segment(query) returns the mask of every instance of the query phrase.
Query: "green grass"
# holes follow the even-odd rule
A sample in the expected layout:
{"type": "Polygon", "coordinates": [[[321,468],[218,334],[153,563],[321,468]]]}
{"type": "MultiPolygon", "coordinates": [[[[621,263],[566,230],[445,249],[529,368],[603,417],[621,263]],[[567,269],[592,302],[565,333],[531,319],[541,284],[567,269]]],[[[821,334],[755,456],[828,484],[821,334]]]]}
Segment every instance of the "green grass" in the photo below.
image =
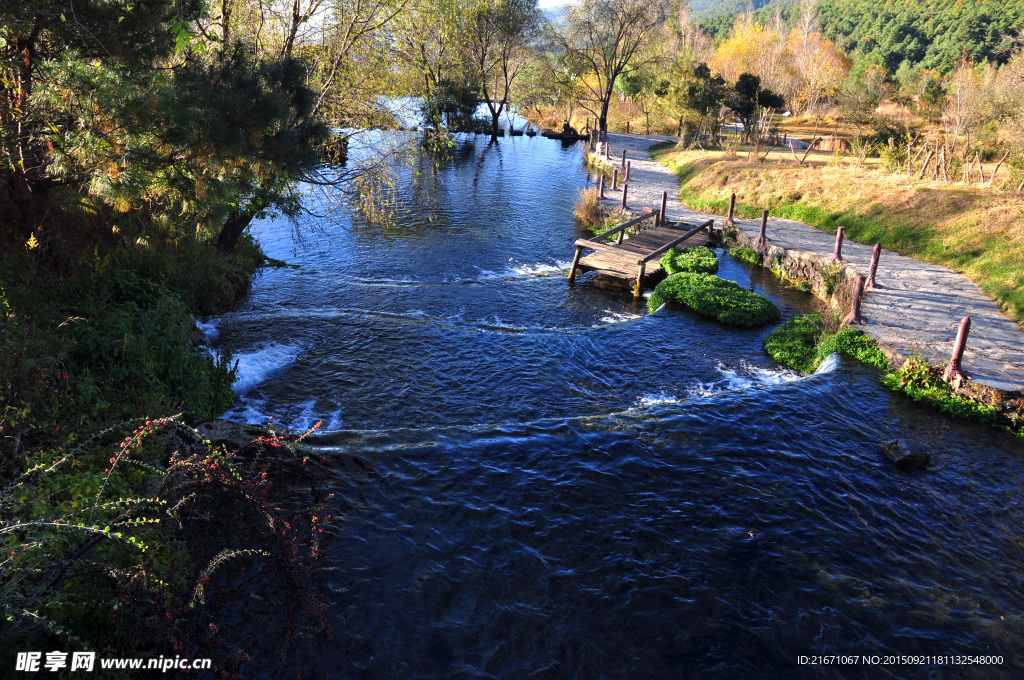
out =
{"type": "Polygon", "coordinates": [[[764,338],[764,347],[770,356],[782,365],[795,370],[808,373],[813,372],[821,360],[816,352],[818,340],[823,331],[820,317],[815,314],[810,315],[798,315],[772,331],[764,338]]]}
{"type": "Polygon", "coordinates": [[[804,372],[813,372],[826,357],[836,352],[883,370],[888,370],[888,361],[873,338],[856,329],[847,328],[836,331],[828,331],[821,317],[815,313],[794,317],[768,334],[764,341],[765,350],[777,361],[787,367],[804,372]]]}
{"type": "Polygon", "coordinates": [[[764,348],[772,358],[788,368],[807,373],[813,372],[827,356],[836,352],[887,372],[882,383],[891,390],[904,393],[912,399],[951,416],[996,427],[1024,437],[1024,428],[1006,426],[994,408],[976,403],[954,393],[950,385],[940,379],[942,367],[931,366],[917,357],[911,357],[898,371],[890,372],[887,359],[874,339],[858,330],[846,328],[835,332],[827,331],[820,315],[808,314],[794,317],[768,334],[764,341],[764,348]]]}
{"type": "Polygon", "coordinates": [[[903,392],[914,400],[953,417],[980,423],[1006,430],[1024,439],[1024,428],[1018,423],[1013,427],[1006,426],[995,409],[989,406],[979,404],[953,393],[951,386],[940,378],[944,367],[931,365],[919,357],[913,355],[898,371],[888,374],[883,381],[886,386],[895,391],[903,392]]]}
{"type": "Polygon", "coordinates": [[[762,258],[757,252],[750,248],[746,247],[737,247],[729,249],[729,253],[734,259],[751,265],[760,267],[762,262],[762,258]]]}
{"type": "Polygon", "coordinates": [[[670,275],[682,272],[687,272],[713,274],[719,270],[719,260],[713,251],[705,246],[696,246],[682,249],[671,248],[660,260],[661,267],[670,275]]]}
{"type": "Polygon", "coordinates": [[[648,308],[652,313],[667,302],[675,302],[729,325],[751,327],[760,326],[778,319],[781,314],[779,308],[765,297],[745,290],[735,283],[710,274],[682,272],[670,276],[658,284],[648,301],[648,308]]]}

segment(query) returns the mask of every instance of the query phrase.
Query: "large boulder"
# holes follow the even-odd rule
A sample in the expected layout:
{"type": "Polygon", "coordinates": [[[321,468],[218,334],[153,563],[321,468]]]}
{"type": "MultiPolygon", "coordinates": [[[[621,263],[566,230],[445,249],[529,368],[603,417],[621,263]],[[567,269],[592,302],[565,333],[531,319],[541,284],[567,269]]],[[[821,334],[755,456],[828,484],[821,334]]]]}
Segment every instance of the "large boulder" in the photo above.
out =
{"type": "Polygon", "coordinates": [[[930,454],[923,444],[916,440],[910,439],[899,439],[886,442],[879,446],[879,452],[888,460],[903,468],[912,469],[925,467],[930,462],[930,454]]]}

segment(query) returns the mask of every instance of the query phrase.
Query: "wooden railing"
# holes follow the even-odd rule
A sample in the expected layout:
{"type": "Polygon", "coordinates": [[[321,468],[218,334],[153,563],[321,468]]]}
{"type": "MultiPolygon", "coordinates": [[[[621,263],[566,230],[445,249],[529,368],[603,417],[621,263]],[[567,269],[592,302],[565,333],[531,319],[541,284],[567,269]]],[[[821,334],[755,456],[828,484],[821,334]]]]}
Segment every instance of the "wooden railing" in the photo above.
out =
{"type": "Polygon", "coordinates": [[[703,230],[713,226],[713,220],[707,220],[707,221],[688,231],[681,236],[667,244],[648,254],[638,260],[638,265],[644,265],[652,259],[659,257],[678,244],[703,230]]]}
{"type": "Polygon", "coordinates": [[[710,229],[713,225],[713,220],[709,220],[689,230],[681,236],[666,244],[646,255],[638,259],[638,272],[636,282],[634,288],[634,297],[639,298],[642,293],[642,280],[645,273],[646,266],[649,261],[653,259],[658,258],[675,246],[701,231],[705,229],[710,229]]]}
{"type": "Polygon", "coordinates": [[[640,216],[615,227],[592,238],[587,240],[591,242],[602,242],[608,237],[616,233],[620,234],[617,241],[618,245],[622,243],[624,233],[626,229],[641,223],[651,218],[654,217],[656,226],[660,220],[658,211],[653,211],[640,216]]]}
{"type": "Polygon", "coordinates": [[[605,239],[617,233],[618,237],[616,244],[621,246],[625,230],[655,217],[655,223],[660,222],[660,211],[654,211],[642,215],[626,222],[589,239],[578,239],[575,243],[576,248],[568,279],[571,284],[575,279],[575,275],[583,250],[589,248],[614,248],[611,244],[605,243],[605,239]]]}
{"type": "MultiPolygon", "coordinates": [[[[575,279],[576,273],[583,251],[589,249],[601,251],[623,253],[627,251],[620,247],[626,230],[654,217],[656,224],[662,223],[660,211],[651,211],[588,239],[579,239],[575,241],[575,253],[568,277],[571,284],[575,279]],[[617,234],[618,237],[615,244],[607,242],[608,238],[617,234]]],[[[674,247],[705,229],[710,231],[713,227],[714,221],[709,219],[697,226],[687,230],[680,236],[650,252],[643,255],[637,259],[638,270],[634,290],[634,297],[640,297],[642,290],[642,281],[645,274],[647,263],[660,257],[674,247]]]]}

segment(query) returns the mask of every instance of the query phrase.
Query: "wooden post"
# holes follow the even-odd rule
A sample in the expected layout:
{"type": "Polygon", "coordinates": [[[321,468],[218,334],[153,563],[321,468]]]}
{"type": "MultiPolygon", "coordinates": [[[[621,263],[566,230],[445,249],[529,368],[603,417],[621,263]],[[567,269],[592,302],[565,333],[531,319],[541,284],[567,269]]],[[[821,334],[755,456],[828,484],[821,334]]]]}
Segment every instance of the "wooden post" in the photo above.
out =
{"type": "Polygon", "coordinates": [[[736,200],[736,194],[732,192],[729,205],[728,214],[725,225],[730,227],[734,225],[734,212],[736,200]]]}
{"type": "Polygon", "coordinates": [[[991,186],[993,183],[995,175],[998,171],[1003,163],[1009,155],[1010,151],[1008,150],[1000,160],[997,164],[995,168],[989,178],[988,183],[991,186]]]}
{"type": "Polygon", "coordinates": [[[618,190],[618,174],[619,170],[616,166],[613,170],[612,191],[618,190]]]}
{"type": "Polygon", "coordinates": [[[663,191],[663,195],[662,195],[659,214],[658,221],[658,226],[663,226],[666,220],[667,191],[663,191]]]}
{"type": "Polygon", "coordinates": [[[630,177],[631,161],[626,161],[624,182],[628,182],[630,177]]]}
{"type": "Polygon", "coordinates": [[[626,165],[626,150],[625,148],[622,150],[620,167],[624,169],[625,169],[626,165]]]}
{"type": "Polygon", "coordinates": [[[602,174],[599,181],[599,198],[604,200],[605,196],[605,179],[603,174],[602,174]]]}
{"type": "Polygon", "coordinates": [[[869,275],[866,283],[866,287],[871,288],[877,288],[875,277],[879,260],[881,248],[880,243],[876,243],[873,250],[872,260],[869,271],[869,275]]]}
{"type": "Polygon", "coordinates": [[[642,295],[642,281],[645,273],[646,263],[641,263],[639,266],[638,273],[634,289],[634,299],[639,299],[642,295]]]}
{"type": "Polygon", "coordinates": [[[630,132],[630,121],[627,121],[626,126],[626,134],[629,134],[630,132]]]}
{"type": "Polygon", "coordinates": [[[583,246],[576,246],[575,254],[570,270],[568,278],[569,283],[573,283],[575,279],[577,267],[583,250],[583,246]]]}
{"type": "Polygon", "coordinates": [[[834,253],[829,259],[828,261],[833,264],[845,261],[841,253],[845,230],[843,226],[840,226],[837,231],[834,253]]]}
{"type": "Polygon", "coordinates": [[[604,143],[604,150],[605,160],[610,160],[610,147],[609,143],[606,138],[606,140],[604,143]]]}
{"type": "Polygon", "coordinates": [[[761,248],[767,243],[766,234],[766,227],[770,210],[764,209],[762,215],[760,226],[759,235],[755,241],[755,248],[761,248]]]}
{"type": "Polygon", "coordinates": [[[626,211],[626,206],[628,185],[629,184],[624,182],[622,186],[622,194],[620,207],[620,211],[626,211]]]}
{"type": "Polygon", "coordinates": [[[919,180],[923,178],[931,159],[935,151],[929,148],[928,152],[917,179],[919,180]]]}
{"type": "Polygon", "coordinates": [[[952,357],[943,374],[943,379],[955,387],[959,387],[960,382],[966,379],[962,371],[962,360],[971,324],[971,317],[968,316],[963,318],[960,324],[954,346],[952,357]]]}
{"type": "Polygon", "coordinates": [[[623,241],[625,232],[625,229],[624,229],[618,233],[617,244],[621,245],[623,241]]]}
{"type": "Polygon", "coordinates": [[[860,313],[860,309],[864,290],[865,278],[863,275],[858,275],[857,280],[852,307],[850,312],[843,320],[842,326],[854,324],[863,324],[864,321],[860,313]]]}

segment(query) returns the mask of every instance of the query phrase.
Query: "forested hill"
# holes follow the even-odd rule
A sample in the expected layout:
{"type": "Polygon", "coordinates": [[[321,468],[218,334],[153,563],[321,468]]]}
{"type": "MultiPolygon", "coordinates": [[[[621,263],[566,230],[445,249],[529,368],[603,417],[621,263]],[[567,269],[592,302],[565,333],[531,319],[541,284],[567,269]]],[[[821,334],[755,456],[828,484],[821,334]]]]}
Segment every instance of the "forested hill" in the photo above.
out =
{"type": "MultiPolygon", "coordinates": [[[[963,54],[975,62],[1004,62],[1010,52],[1004,38],[1024,31],[1024,2],[1019,0],[850,0],[823,0],[818,11],[824,34],[851,53],[877,60],[893,73],[905,60],[911,66],[918,65],[948,73],[963,54]]],[[[700,24],[707,34],[717,40],[725,37],[735,17],[722,13],[734,11],[733,5],[740,0],[692,0],[691,7],[705,17],[700,24]]],[[[778,6],[786,4],[785,0],[775,0],[766,4],[754,14],[758,22],[766,25],[778,6]]],[[[791,22],[795,17],[795,6],[786,6],[782,11],[783,18],[791,22]]]]}
{"type": "Polygon", "coordinates": [[[765,8],[785,7],[795,4],[797,0],[690,0],[689,5],[693,16],[698,19],[723,15],[734,15],[745,11],[751,4],[756,11],[765,8]]]}
{"type": "Polygon", "coordinates": [[[945,72],[951,71],[962,54],[976,62],[1005,60],[1010,50],[1000,53],[1004,38],[1024,28],[1024,3],[1020,0],[893,0],[883,3],[872,0],[829,0],[822,4],[820,14],[826,36],[833,40],[845,36],[847,49],[867,56],[875,52],[892,72],[904,61],[945,72]]]}

